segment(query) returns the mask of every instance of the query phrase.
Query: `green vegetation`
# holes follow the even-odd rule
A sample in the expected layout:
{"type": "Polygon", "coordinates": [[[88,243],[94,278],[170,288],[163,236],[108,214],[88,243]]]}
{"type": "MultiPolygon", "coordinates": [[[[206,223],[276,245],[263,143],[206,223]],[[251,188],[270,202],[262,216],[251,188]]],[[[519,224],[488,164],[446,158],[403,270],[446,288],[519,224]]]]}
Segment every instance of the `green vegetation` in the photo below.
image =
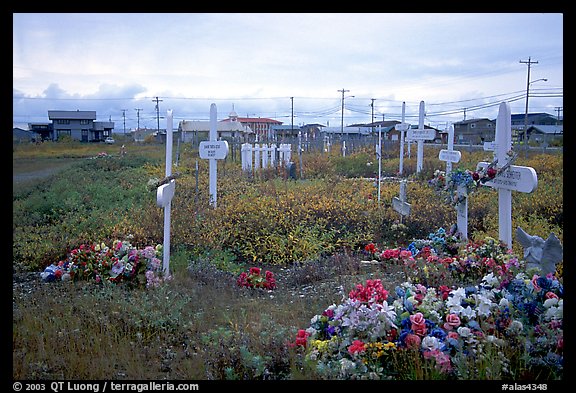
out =
{"type": "MultiPolygon", "coordinates": [[[[26,295],[18,291],[14,297],[13,336],[13,377],[17,379],[314,379],[316,375],[300,363],[296,351],[284,345],[318,312],[341,299],[340,286],[345,294],[362,280],[385,271],[364,271],[357,263],[365,245],[372,242],[391,247],[408,244],[412,239],[426,238],[433,229],[449,227],[456,219],[453,207],[443,204],[426,181],[446,165],[437,159],[437,150],[426,148],[424,172],[415,175],[415,158],[405,159],[404,170],[409,179],[408,202],[412,204],[411,216],[402,219],[392,208],[391,199],[399,193],[398,181],[383,180],[380,205],[373,179],[378,165],[371,150],[355,152],[344,159],[333,153],[308,153],[303,156],[303,179],[289,180],[281,169],[248,176],[241,171],[240,162],[220,162],[218,174],[218,209],[208,206],[208,164],[193,151],[183,149],[178,166],[172,170],[179,173],[172,209],[171,266],[174,279],[161,287],[145,291],[88,283],[41,285],[26,295]],[[272,267],[279,281],[275,293],[245,291],[235,285],[236,274],[250,266],[272,267]]],[[[20,161],[22,170],[34,170],[33,160],[72,160],[51,176],[13,189],[13,265],[17,273],[36,272],[64,258],[68,252],[81,244],[128,239],[137,247],[162,243],[163,213],[156,205],[156,194],[147,187],[149,179],[164,177],[164,145],[127,145],[128,153],[124,158],[118,155],[119,146],[49,143],[38,146],[19,146],[14,152],[15,175],[20,161]]],[[[563,155],[536,154],[519,158],[515,164],[535,167],[540,182],[535,193],[513,195],[513,227],[522,226],[528,233],[546,238],[551,231],[563,240],[563,155]]],[[[469,235],[475,240],[498,236],[497,192],[483,188],[469,198],[469,235]]],[[[486,152],[462,152],[462,160],[456,167],[475,168],[477,161],[486,160],[486,152]]],[[[388,159],[383,160],[383,176],[394,176],[398,169],[397,152],[388,152],[388,159]]],[[[388,268],[390,290],[405,277],[401,269],[388,268]]],[[[519,244],[513,243],[514,252],[523,255],[519,244]]]]}

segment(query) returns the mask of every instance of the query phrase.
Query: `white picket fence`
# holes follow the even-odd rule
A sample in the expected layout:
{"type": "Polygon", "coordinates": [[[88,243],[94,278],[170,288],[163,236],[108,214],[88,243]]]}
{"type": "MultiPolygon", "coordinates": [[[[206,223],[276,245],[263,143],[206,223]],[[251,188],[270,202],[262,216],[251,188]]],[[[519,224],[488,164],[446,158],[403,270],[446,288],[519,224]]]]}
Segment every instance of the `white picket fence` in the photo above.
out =
{"type": "Polygon", "coordinates": [[[243,171],[249,171],[267,168],[276,166],[276,160],[280,163],[286,165],[291,161],[291,144],[279,144],[278,146],[274,144],[256,144],[244,143],[241,147],[241,153],[242,167],[243,171]]]}

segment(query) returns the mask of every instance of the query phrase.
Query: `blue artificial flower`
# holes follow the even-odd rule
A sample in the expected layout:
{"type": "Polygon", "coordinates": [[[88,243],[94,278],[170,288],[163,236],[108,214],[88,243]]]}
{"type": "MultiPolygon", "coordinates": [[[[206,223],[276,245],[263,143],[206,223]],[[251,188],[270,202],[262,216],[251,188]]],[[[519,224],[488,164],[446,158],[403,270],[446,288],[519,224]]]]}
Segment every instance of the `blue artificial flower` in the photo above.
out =
{"type": "Polygon", "coordinates": [[[437,327],[435,327],[430,330],[430,335],[434,337],[435,337],[441,341],[444,341],[447,335],[447,333],[444,329],[437,327]]]}

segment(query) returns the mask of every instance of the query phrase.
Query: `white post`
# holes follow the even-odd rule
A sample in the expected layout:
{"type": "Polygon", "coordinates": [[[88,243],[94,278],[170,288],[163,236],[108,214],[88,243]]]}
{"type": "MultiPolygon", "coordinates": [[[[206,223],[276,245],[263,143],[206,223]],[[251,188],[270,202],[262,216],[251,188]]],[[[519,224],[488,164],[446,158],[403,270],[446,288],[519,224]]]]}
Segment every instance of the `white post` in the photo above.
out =
{"type": "Polygon", "coordinates": [[[381,126],[379,126],[378,129],[378,143],[377,147],[378,167],[378,203],[380,203],[381,197],[381,155],[382,149],[381,130],[381,126]]]}
{"type": "MultiPolygon", "coordinates": [[[[418,139],[417,146],[417,173],[421,172],[423,165],[423,145],[424,141],[422,139],[418,139]]],[[[424,112],[425,110],[424,105],[424,101],[420,101],[419,112],[419,124],[418,129],[420,130],[424,130],[424,119],[425,115],[424,112]]]]}
{"type": "MultiPolygon", "coordinates": [[[[405,130],[403,129],[399,129],[400,133],[400,159],[399,170],[399,174],[402,175],[403,171],[404,150],[405,138],[405,130]]],[[[402,105],[402,124],[405,124],[405,102],[403,102],[402,105]]]]}
{"type": "Polygon", "coordinates": [[[466,185],[459,185],[457,188],[457,197],[459,198],[464,195],[463,201],[457,204],[456,208],[457,218],[457,229],[461,235],[461,239],[464,240],[468,239],[467,229],[468,227],[468,201],[467,194],[466,185]]]}
{"type": "MultiPolygon", "coordinates": [[[[498,115],[496,127],[496,136],[497,144],[496,157],[498,161],[498,166],[501,167],[506,164],[508,160],[507,153],[512,147],[511,140],[511,114],[509,105],[505,104],[500,106],[500,110],[498,115]]],[[[511,190],[503,189],[498,189],[499,209],[499,236],[510,248],[512,245],[512,226],[511,222],[512,210],[512,194],[511,190]]]]}
{"type": "Polygon", "coordinates": [[[255,144],[254,149],[254,166],[255,170],[257,170],[261,168],[261,159],[260,154],[262,149],[261,148],[260,144],[255,144]]]}
{"type": "MultiPolygon", "coordinates": [[[[209,188],[210,202],[215,209],[217,205],[217,161],[213,158],[209,158],[209,188]]],[[[213,142],[217,141],[217,109],[216,104],[212,103],[210,107],[210,120],[209,141],[213,142]]]]}
{"type": "Polygon", "coordinates": [[[263,144],[262,147],[262,168],[265,169],[268,167],[268,161],[269,149],[269,145],[267,144],[263,144]]]}
{"type": "MultiPolygon", "coordinates": [[[[175,180],[173,179],[166,184],[161,185],[157,190],[157,205],[164,208],[164,223],[163,258],[163,271],[166,277],[169,275],[170,245],[170,233],[171,219],[170,215],[171,211],[171,203],[175,190],[175,180]]],[[[167,116],[166,139],[166,149],[165,176],[168,177],[172,175],[172,155],[173,133],[173,121],[172,110],[167,110],[167,116]]]]}
{"type": "Polygon", "coordinates": [[[345,139],[342,143],[342,152],[344,158],[346,155],[346,142],[345,139]]]}

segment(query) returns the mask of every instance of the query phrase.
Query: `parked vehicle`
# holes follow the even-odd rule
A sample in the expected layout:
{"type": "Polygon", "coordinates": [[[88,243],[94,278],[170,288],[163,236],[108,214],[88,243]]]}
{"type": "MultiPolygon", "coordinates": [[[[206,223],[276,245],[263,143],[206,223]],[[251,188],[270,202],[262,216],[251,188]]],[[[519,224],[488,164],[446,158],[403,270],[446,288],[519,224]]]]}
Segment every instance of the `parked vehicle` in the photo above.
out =
{"type": "Polygon", "coordinates": [[[115,142],[115,140],[111,137],[107,137],[104,142],[107,144],[114,144],[115,142]]]}

